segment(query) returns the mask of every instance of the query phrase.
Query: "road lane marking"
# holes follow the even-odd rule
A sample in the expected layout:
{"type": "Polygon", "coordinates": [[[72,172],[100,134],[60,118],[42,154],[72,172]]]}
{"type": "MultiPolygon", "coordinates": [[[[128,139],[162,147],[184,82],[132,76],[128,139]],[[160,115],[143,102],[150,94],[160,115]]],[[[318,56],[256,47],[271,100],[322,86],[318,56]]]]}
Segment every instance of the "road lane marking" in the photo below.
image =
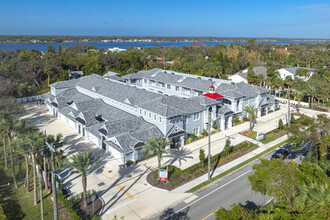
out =
{"type": "Polygon", "coordinates": [[[201,220],[204,220],[208,218],[217,212],[219,210],[217,210],[213,212],[201,220]]]}
{"type": "Polygon", "coordinates": [[[131,199],[135,199],[134,198],[128,191],[124,189],[121,185],[117,184],[116,186],[123,192],[131,199]]]}
{"type": "Polygon", "coordinates": [[[216,189],[212,191],[200,198],[191,203],[192,204],[187,205],[184,207],[173,213],[165,218],[166,219],[170,218],[171,217],[175,214],[183,210],[197,202],[203,199],[211,194],[224,187],[238,179],[243,176],[252,171],[252,169],[249,170],[235,178],[228,182],[216,189]]]}

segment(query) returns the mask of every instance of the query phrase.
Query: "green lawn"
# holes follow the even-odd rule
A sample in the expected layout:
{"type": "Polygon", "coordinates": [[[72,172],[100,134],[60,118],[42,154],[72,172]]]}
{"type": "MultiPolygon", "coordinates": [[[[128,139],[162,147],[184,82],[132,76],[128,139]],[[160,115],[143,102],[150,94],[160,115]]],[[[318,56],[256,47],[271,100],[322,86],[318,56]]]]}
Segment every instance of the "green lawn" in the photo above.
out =
{"type": "Polygon", "coordinates": [[[266,144],[275,140],[287,134],[285,130],[281,130],[275,129],[265,134],[264,135],[264,139],[260,140],[261,143],[266,144]]]}
{"type": "MultiPolygon", "coordinates": [[[[30,187],[30,191],[31,192],[27,193],[23,183],[24,179],[25,172],[25,167],[22,165],[24,174],[23,173],[18,181],[18,186],[17,190],[13,185],[13,182],[11,174],[11,170],[9,160],[8,162],[9,170],[5,170],[3,162],[0,165],[0,202],[8,219],[25,219],[29,220],[34,219],[40,219],[41,212],[40,207],[40,201],[35,207],[33,204],[33,180],[31,177],[30,187]]],[[[53,220],[53,216],[52,201],[49,195],[44,192],[44,207],[45,219],[53,220]]],[[[40,199],[40,193],[38,187],[38,199],[40,199]]],[[[16,175],[18,172],[18,166],[16,166],[16,175]]]]}

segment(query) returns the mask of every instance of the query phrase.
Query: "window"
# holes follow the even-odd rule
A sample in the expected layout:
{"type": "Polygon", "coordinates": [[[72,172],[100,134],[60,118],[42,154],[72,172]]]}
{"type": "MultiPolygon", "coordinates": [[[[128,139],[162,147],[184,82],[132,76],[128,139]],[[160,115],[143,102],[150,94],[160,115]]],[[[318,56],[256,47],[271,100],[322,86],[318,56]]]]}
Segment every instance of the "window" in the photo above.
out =
{"type": "Polygon", "coordinates": [[[144,112],[144,116],[148,115],[147,114],[145,110],[144,112]]]}
{"type": "Polygon", "coordinates": [[[165,83],[161,83],[161,85],[164,89],[165,87],[165,83]]]}
{"type": "Polygon", "coordinates": [[[142,115],[142,110],[140,108],[140,112],[139,110],[140,115],[142,115]]]}
{"type": "Polygon", "coordinates": [[[144,79],[144,83],[147,83],[147,79],[144,79]]]}
{"type": "Polygon", "coordinates": [[[149,117],[151,120],[151,113],[149,113],[149,117]]]}
{"type": "Polygon", "coordinates": [[[248,105],[248,100],[244,100],[244,106],[248,105]]]}
{"type": "Polygon", "coordinates": [[[200,118],[200,113],[194,113],[194,120],[199,120],[200,118]]]}
{"type": "Polygon", "coordinates": [[[167,89],[171,89],[171,85],[169,84],[167,84],[167,89]]]}
{"type": "Polygon", "coordinates": [[[157,118],[156,115],[154,115],[154,119],[156,122],[157,118]]]}
{"type": "Polygon", "coordinates": [[[197,91],[199,97],[200,96],[201,96],[203,92],[199,91],[197,91]]]}
{"type": "Polygon", "coordinates": [[[193,133],[196,135],[199,135],[199,127],[197,127],[193,129],[193,133]]]}
{"type": "Polygon", "coordinates": [[[159,118],[159,122],[162,122],[162,118],[160,116],[159,118]]]}
{"type": "Polygon", "coordinates": [[[131,111],[133,111],[133,108],[131,108],[131,111]]]}
{"type": "Polygon", "coordinates": [[[175,89],[177,91],[179,91],[179,86],[176,86],[175,89]]]}

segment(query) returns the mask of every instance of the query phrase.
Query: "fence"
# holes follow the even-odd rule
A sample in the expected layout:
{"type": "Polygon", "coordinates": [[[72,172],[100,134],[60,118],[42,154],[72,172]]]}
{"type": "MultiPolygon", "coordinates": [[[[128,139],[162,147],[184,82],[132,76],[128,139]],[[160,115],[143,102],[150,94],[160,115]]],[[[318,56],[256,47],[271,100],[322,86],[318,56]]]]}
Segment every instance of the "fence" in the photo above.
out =
{"type": "Polygon", "coordinates": [[[33,96],[18,98],[16,98],[16,102],[19,103],[25,103],[39,101],[41,100],[41,96],[39,95],[35,96],[33,96]]]}
{"type": "MultiPolygon", "coordinates": [[[[288,99],[275,97],[275,98],[284,103],[287,103],[288,101],[288,99]]],[[[304,106],[308,107],[310,105],[308,103],[304,102],[300,102],[301,107],[302,106],[304,106]]],[[[298,101],[290,100],[290,104],[298,104],[298,101]]]]}

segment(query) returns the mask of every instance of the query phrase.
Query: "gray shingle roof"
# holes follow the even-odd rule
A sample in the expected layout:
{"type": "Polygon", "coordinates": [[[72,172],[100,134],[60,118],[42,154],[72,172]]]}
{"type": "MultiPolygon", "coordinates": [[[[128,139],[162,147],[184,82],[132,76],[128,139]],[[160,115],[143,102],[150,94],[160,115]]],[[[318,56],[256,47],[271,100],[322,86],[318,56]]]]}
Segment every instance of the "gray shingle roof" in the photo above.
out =
{"type": "Polygon", "coordinates": [[[289,68],[283,68],[286,70],[291,73],[295,75],[295,74],[298,69],[306,69],[310,71],[311,72],[315,72],[318,70],[316,69],[307,68],[297,67],[291,67],[289,68]]]}
{"type": "Polygon", "coordinates": [[[71,79],[73,80],[68,80],[64,81],[56,82],[52,84],[50,84],[51,87],[58,88],[74,87],[78,81],[78,79],[71,79]]]}
{"type": "Polygon", "coordinates": [[[203,96],[199,96],[195,97],[191,97],[190,100],[197,100],[197,102],[201,105],[206,106],[215,105],[219,103],[219,102],[213,99],[203,96]]]}
{"type": "Polygon", "coordinates": [[[220,84],[215,90],[217,93],[226,97],[234,99],[246,97],[244,98],[250,98],[257,97],[259,93],[260,94],[268,92],[269,91],[260,87],[241,82],[240,83],[224,84],[220,84]]]}

